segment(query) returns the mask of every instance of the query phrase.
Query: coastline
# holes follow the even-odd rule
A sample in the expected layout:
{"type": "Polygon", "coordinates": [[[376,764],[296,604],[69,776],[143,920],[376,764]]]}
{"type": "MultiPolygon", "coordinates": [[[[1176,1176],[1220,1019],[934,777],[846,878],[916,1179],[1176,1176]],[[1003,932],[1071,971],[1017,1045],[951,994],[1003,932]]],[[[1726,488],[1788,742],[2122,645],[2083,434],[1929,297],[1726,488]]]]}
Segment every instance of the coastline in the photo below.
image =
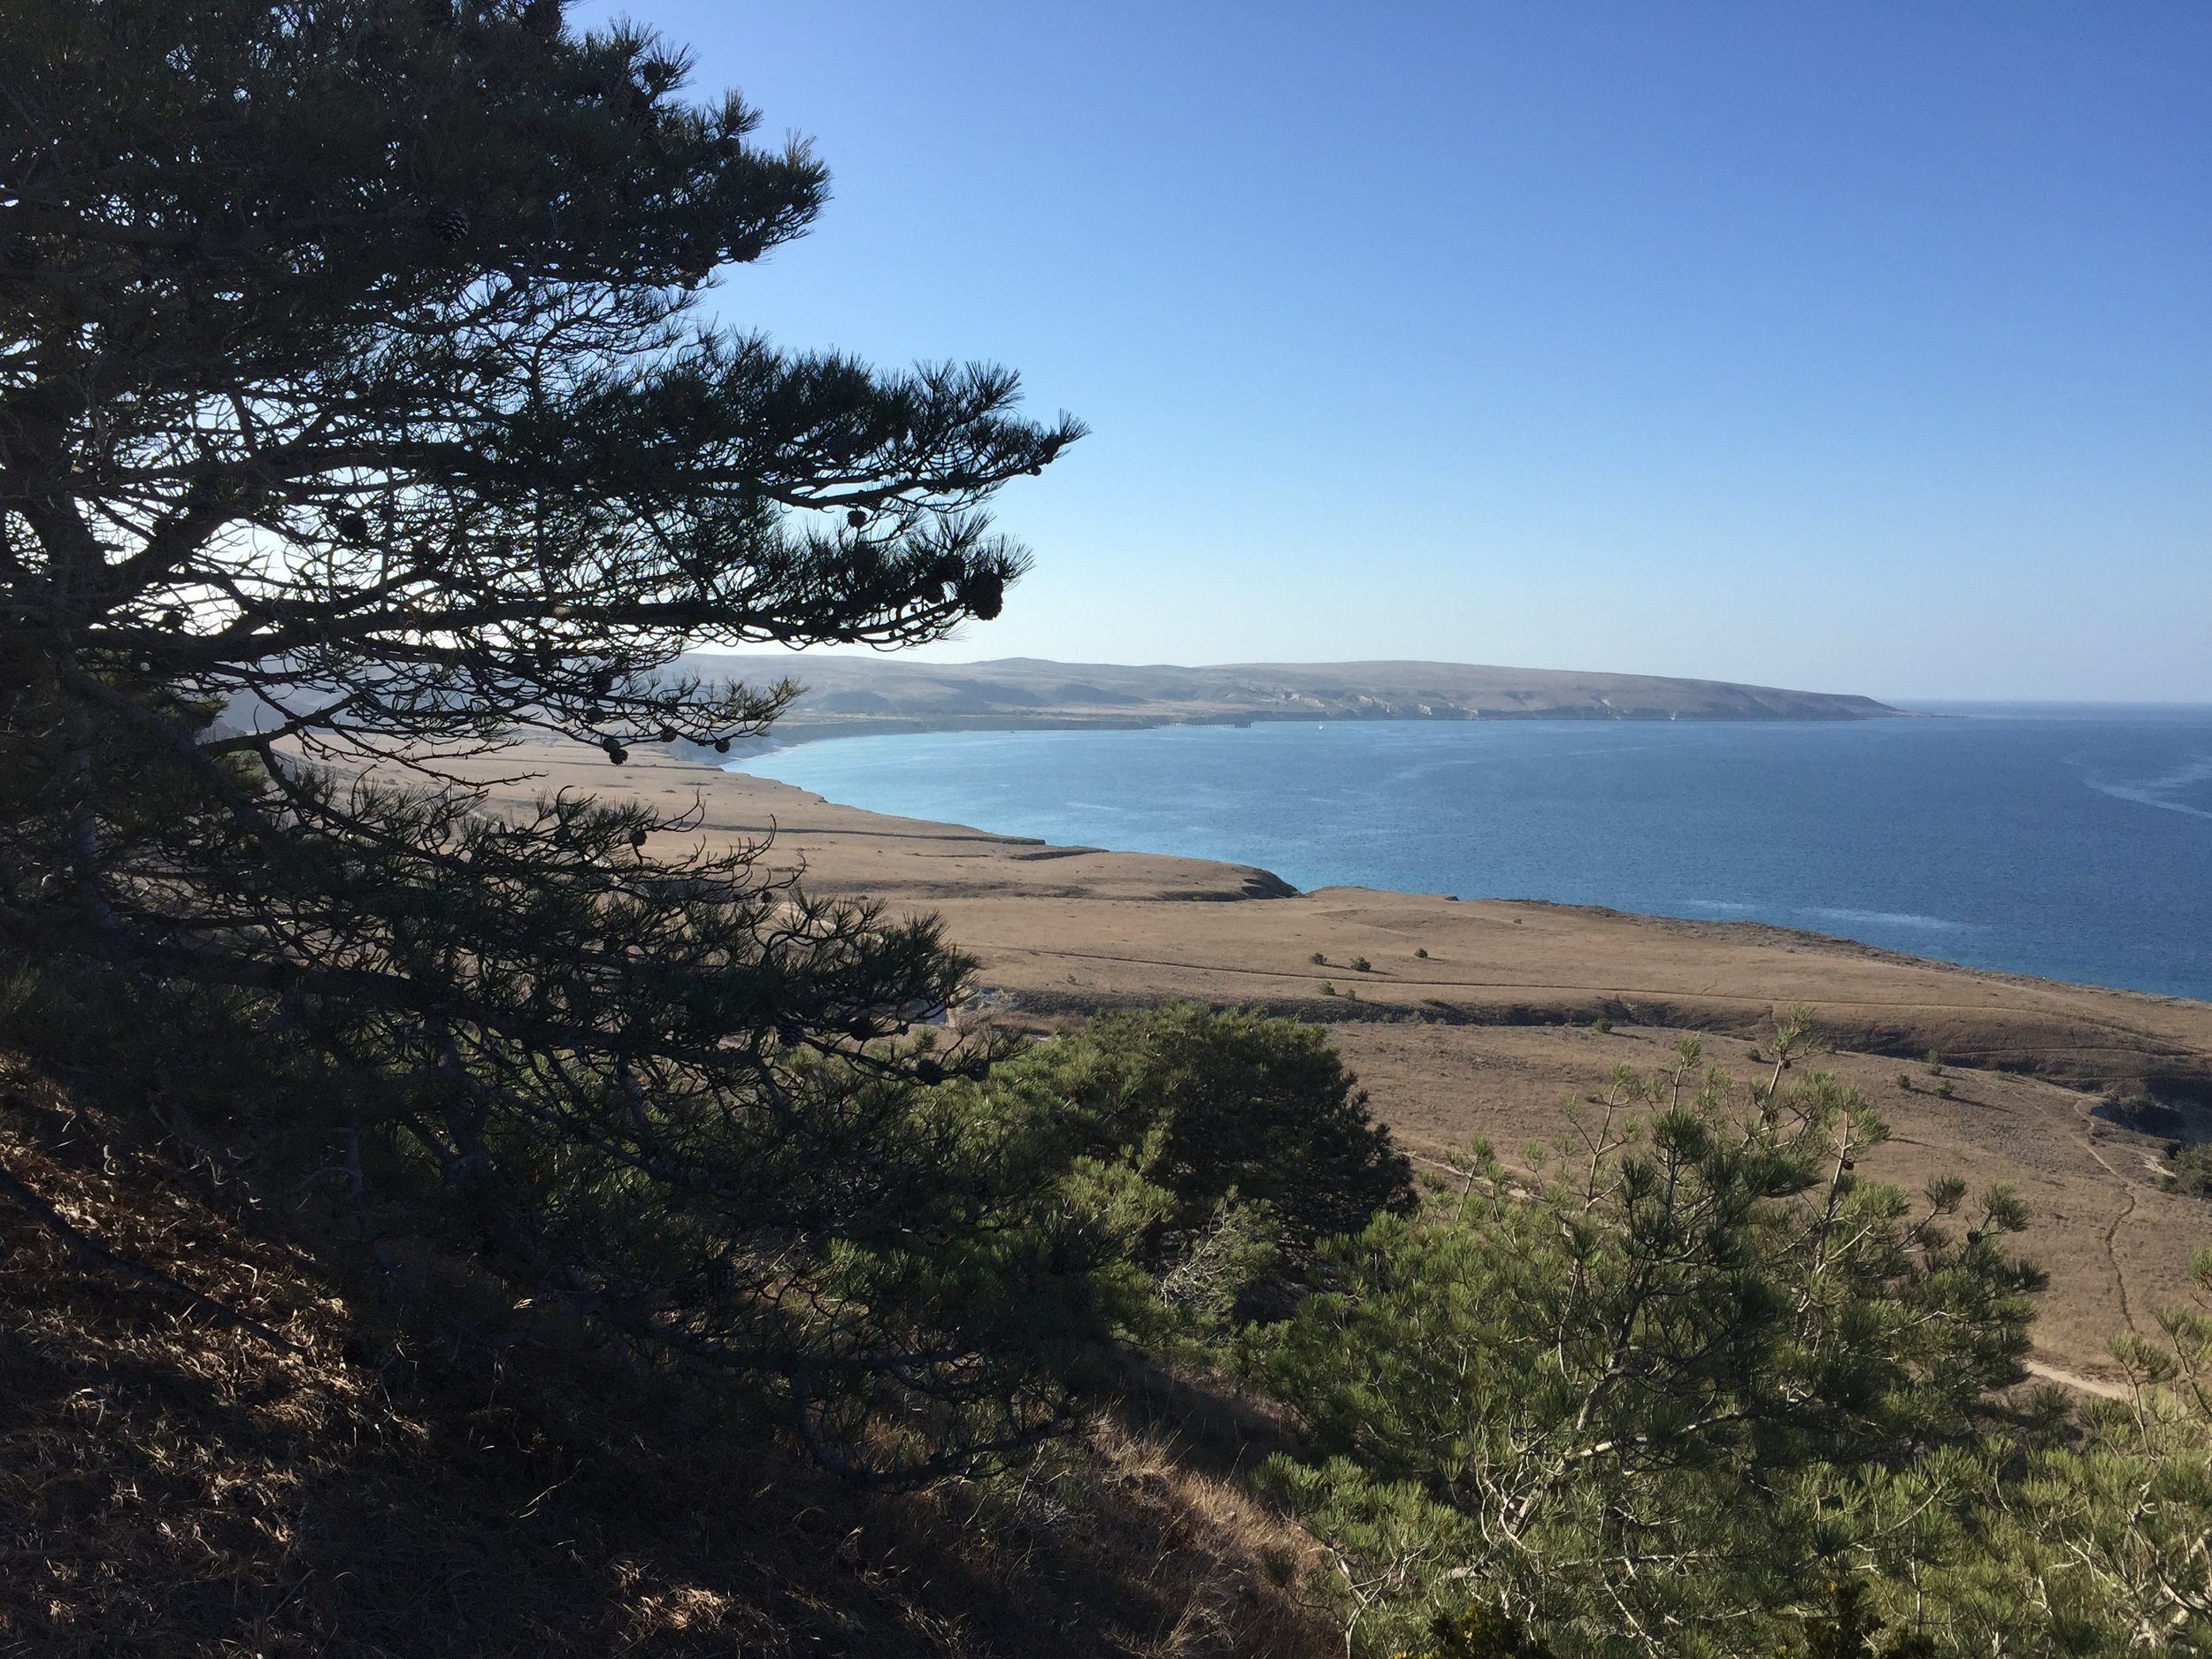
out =
{"type": "Polygon", "coordinates": [[[1563,1131],[1562,1103],[1601,1086],[1614,1064],[1660,1065],[1686,1034],[1740,1078],[1778,1017],[1807,1002],[1835,1051],[1821,1062],[1863,1090],[1896,1133],[1869,1161],[1870,1172],[1915,1192],[1940,1171],[2016,1187],[2036,1217],[2024,1247],[2053,1276],[2037,1350],[2045,1363],[2093,1380],[2111,1374],[2104,1344],[2114,1331],[2185,1294],[2188,1257],[2208,1228],[2204,1204],[2157,1188],[2162,1139],[2130,1125],[2107,1097],[2148,1092],[2212,1124],[2212,1003],[1980,970],[1756,923],[1679,920],[1586,907],[1331,887],[1298,894],[1257,866],[1060,845],[977,827],[876,815],[777,781],[657,749],[640,749],[618,770],[564,745],[530,744],[472,764],[487,780],[533,774],[494,789],[494,805],[556,789],[634,795],[672,812],[696,803],[696,824],[668,841],[767,842],[762,862],[824,893],[872,897],[894,913],[933,912],[977,962],[977,1001],[962,1015],[1041,1031],[1100,1009],[1180,999],[1245,1004],[1325,1023],[1384,1118],[1415,1157],[1440,1162],[1473,1136],[1489,1137],[1509,1159],[1563,1131]]]}
{"type": "MultiPolygon", "coordinates": [[[[1245,728],[1268,724],[1303,724],[1317,720],[1314,713],[1255,710],[1233,713],[1174,715],[985,712],[968,715],[835,717],[789,715],[776,722],[774,735],[733,744],[729,759],[826,741],[868,736],[922,735],[970,732],[1128,731],[1189,726],[1245,728]]],[[[1878,714],[1793,715],[1703,713],[1690,715],[1575,710],[1496,710],[1458,717],[1352,712],[1320,716],[1319,724],[1382,724],[1396,722],[1427,725],[1558,723],[1591,724],[1837,724],[1868,719],[1936,719],[1959,717],[1905,709],[1892,709],[1878,714]]]]}
{"type": "Polygon", "coordinates": [[[1753,920],[1997,972],[2212,1001],[2212,962],[2200,926],[2212,913],[2193,879],[2201,868],[2203,824],[2144,807],[2188,808],[2203,792],[2164,791],[2212,729],[2085,733],[2070,723],[1852,722],[1515,723],[1506,730],[1386,720],[1163,725],[1122,720],[1118,730],[1063,731],[973,718],[899,723],[910,730],[837,746],[851,727],[771,733],[723,763],[886,813],[987,823],[995,832],[1268,866],[1294,884],[1539,898],[1702,921],[1753,920]],[[2084,845],[2132,849],[2131,858],[2083,856],[2084,845]]]}
{"type": "MultiPolygon", "coordinates": [[[[725,756],[698,745],[680,744],[668,758],[679,768],[689,764],[736,784],[742,796],[771,810],[755,825],[733,827],[776,834],[791,845],[818,880],[827,874],[841,889],[857,880],[837,862],[824,865],[814,836],[936,841],[999,849],[1005,859],[1024,864],[1077,860],[1108,870],[1142,868],[1148,879],[1187,872],[1209,872],[1189,881],[1164,879],[1156,898],[1163,901],[1279,898],[1446,903],[1471,911],[1491,906],[1585,918],[1594,923],[1888,965],[1919,974],[1951,975],[2039,995],[2112,998],[2147,1007],[2169,1007],[2212,1023],[2212,1001],[2136,987],[2061,979],[1895,949],[1844,935],[1771,922],[1631,910],[1609,905],[1531,897],[1480,898],[1335,881],[1301,890],[1256,863],[1199,854],[1141,851],[1049,841],[1047,838],[941,820],[912,818],[830,800],[812,789],[737,768],[743,758],[837,737],[1006,730],[1154,729],[1175,724],[1248,726],[1248,721],[1145,721],[1114,726],[962,725],[916,722],[911,728],[817,731],[725,756]],[[772,808],[793,801],[807,803],[803,817],[778,816],[772,808]]],[[[2177,1088],[2212,1108],[2212,1060],[2202,1077],[2129,1071],[2079,1073],[2087,1082],[2177,1088]]],[[[895,888],[921,900],[972,898],[979,878],[969,876],[856,887],[881,898],[895,888]]],[[[1374,1010],[1347,1007],[1325,1015],[1340,1019],[1376,1017],[1374,1010]]],[[[1622,996],[1636,994],[1591,984],[1554,987],[1622,996]]],[[[1039,897],[995,872],[997,886],[1039,897]]],[[[1985,1056],[2001,1065],[2012,1057],[1994,1048],[1985,1056]]],[[[1609,1017],[1617,1009],[1594,1006],[1587,1018],[1609,1017]]],[[[1900,1048],[1901,1057],[1919,1058],[1925,1049],[1900,1048]]],[[[956,856],[978,861],[987,855],[971,850],[956,856]]],[[[1062,883],[1055,892],[1088,891],[1062,883]]],[[[1108,882],[1117,898],[1122,883],[1108,882]]]]}

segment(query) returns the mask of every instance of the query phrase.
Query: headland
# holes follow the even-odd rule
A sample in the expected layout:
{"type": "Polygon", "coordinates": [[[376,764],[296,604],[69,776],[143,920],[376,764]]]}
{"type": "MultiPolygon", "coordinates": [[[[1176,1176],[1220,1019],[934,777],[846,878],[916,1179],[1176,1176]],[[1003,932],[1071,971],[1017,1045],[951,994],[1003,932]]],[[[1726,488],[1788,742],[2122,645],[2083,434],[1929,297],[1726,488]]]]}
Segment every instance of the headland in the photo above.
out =
{"type": "Polygon", "coordinates": [[[793,677],[806,687],[774,730],[778,742],[789,743],[836,735],[974,729],[1099,728],[1300,720],[1851,720],[1899,717],[1903,711],[1864,696],[1679,678],[1406,661],[1178,666],[1063,663],[1023,657],[963,664],[866,657],[745,653],[692,655],[680,666],[703,680],[764,686],[793,677]]]}

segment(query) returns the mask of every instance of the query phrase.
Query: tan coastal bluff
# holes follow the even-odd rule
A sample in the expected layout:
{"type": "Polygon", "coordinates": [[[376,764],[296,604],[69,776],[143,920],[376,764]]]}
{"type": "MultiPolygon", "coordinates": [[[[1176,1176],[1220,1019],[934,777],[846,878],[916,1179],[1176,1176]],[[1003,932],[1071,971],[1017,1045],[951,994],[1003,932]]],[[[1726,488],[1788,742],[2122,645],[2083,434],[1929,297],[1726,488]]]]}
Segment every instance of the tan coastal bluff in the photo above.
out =
{"type": "MultiPolygon", "coordinates": [[[[2184,1296],[2191,1251],[2212,1237],[2212,1207],[2160,1187],[2165,1138],[2212,1127],[2212,1004],[1975,970],[1761,925],[1684,921],[1550,904],[1334,887],[1303,894],[1255,867],[1079,847],[869,813],[738,770],[710,749],[639,746],[619,768],[581,743],[535,740],[466,765],[492,786],[495,808],[557,790],[637,796],[668,813],[692,810],[692,827],[661,837],[671,854],[685,841],[760,843],[766,868],[798,872],[815,892],[871,895],[897,912],[933,911],[979,964],[977,1002],[960,1014],[1044,1029],[1097,1009],[1190,998],[1325,1020],[1383,1117],[1415,1157],[1439,1162],[1479,1135],[1509,1158],[1561,1132],[1567,1104],[1602,1087],[1614,1065],[1657,1066],[1686,1033],[1740,1078],[1755,1074],[1758,1046],[1793,1004],[1811,1004],[1833,1053],[1822,1062],[1865,1091],[1894,1131],[1867,1169],[1914,1192],[1941,1172],[2016,1187],[2033,1216],[2023,1247],[2052,1277],[2037,1329],[2038,1368],[2078,1386],[2108,1387],[2116,1376],[2105,1344],[2120,1329],[2153,1333],[2154,1310],[2184,1296]]],[[[921,711],[919,699],[1001,696],[1064,665],[997,663],[947,668],[808,659],[796,735],[1004,720],[1087,722],[1113,705],[1063,702],[921,711]],[[862,711],[849,692],[882,696],[886,708],[862,711]]],[[[1130,692],[1112,724],[1268,717],[1252,692],[1338,701],[1333,710],[1395,703],[1402,687],[1306,668],[1274,682],[1256,670],[1132,670],[1118,683],[1093,666],[1082,684],[1130,692]]],[[[1725,702],[1755,687],[1616,697],[1619,677],[1565,675],[1515,703],[1524,718],[1687,718],[1701,696],[1725,702]]],[[[1878,718],[1892,711],[1867,698],[1816,700],[1810,718],[1878,718]]],[[[715,663],[757,684],[790,657],[715,663]]],[[[1447,683],[1426,664],[1394,664],[1425,692],[1447,683]]],[[[1456,684],[1474,717],[1480,669],[1456,684]]]]}

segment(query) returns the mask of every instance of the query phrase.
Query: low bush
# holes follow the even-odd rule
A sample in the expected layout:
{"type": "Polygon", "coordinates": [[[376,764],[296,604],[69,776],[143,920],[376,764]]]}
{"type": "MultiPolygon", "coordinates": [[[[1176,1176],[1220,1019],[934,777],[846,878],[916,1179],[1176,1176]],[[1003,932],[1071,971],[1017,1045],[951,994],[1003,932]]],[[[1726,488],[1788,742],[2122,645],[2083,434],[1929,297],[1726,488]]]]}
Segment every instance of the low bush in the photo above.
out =
{"type": "Polygon", "coordinates": [[[2167,1168],[2163,1174],[2163,1184],[2168,1189],[2200,1198],[2212,1199],[2212,1143],[2190,1146],[2178,1146],[2169,1154],[2167,1168]]]}
{"type": "Polygon", "coordinates": [[[2018,1201],[1999,1188],[1968,1210],[1962,1183],[1939,1182],[1917,1208],[1896,1189],[1860,1180],[1855,1165],[1886,1133],[1861,1096],[1822,1073],[1771,1094],[1706,1070],[1693,1040],[1672,1067],[1651,1077],[1621,1069],[1597,1110],[1572,1110],[1569,1133],[1533,1176],[1515,1175],[1488,1156],[1417,1214],[1390,1214],[1324,1253],[1318,1293],[1253,1352],[1256,1372],[1309,1426],[1310,1455],[1272,1462],[1267,1475],[1339,1554],[1333,1592],[1368,1641],[1402,1644],[1473,1596],[1568,1655],[1765,1651],[1801,1634],[1797,1597],[1845,1549],[1886,1563],[1911,1553],[1886,1517],[1899,1494],[1891,1474],[1947,1448],[1967,1458],[2000,1421],[1993,1394],[2022,1382],[2037,1271],[2003,1253],[2001,1240],[2024,1225],[2018,1201]]]}
{"type": "Polygon", "coordinates": [[[1107,1014],[999,1065],[980,1091],[995,1110],[1048,1117],[1076,1133],[1092,1156],[1134,1160],[1171,1200],[1155,1229],[1159,1236],[1186,1237],[1211,1224],[1225,1202],[1266,1206],[1272,1243],[1294,1263],[1307,1259],[1323,1239],[1363,1228],[1378,1211],[1404,1211],[1413,1205],[1410,1170],[1319,1027],[1241,1009],[1215,1011],[1192,1003],[1141,1011],[1107,1014]]]}
{"type": "Polygon", "coordinates": [[[2131,1391],[2076,1409],[2055,1390],[2024,1391],[2029,1329],[2042,1275],[2003,1248],[2025,1213],[2003,1187],[1970,1204],[1962,1182],[1939,1179],[1918,1200],[1857,1176],[1857,1163],[1886,1133],[1863,1097],[1825,1072],[1783,1079],[1806,1035],[1784,1030],[1772,1082],[1740,1088],[1686,1041],[1674,1065],[1646,1076],[1625,1068],[1531,1171],[1510,1171],[1483,1148],[1415,1214],[1389,1214],[1322,1251],[1314,1294],[1286,1324],[1247,1335],[1249,1372],[1297,1414],[1307,1444],[1262,1471],[1332,1552],[1305,1586],[1344,1621],[1348,1651],[1411,1659],[1913,1658],[1990,1654],[2123,1659],[2139,1651],[2212,1653],[2212,1591],[2202,1554],[2212,1528],[2212,1251],[2195,1264],[2200,1303],[2159,1313],[2160,1340],[2116,1339],[2131,1391]]]}
{"type": "Polygon", "coordinates": [[[1318,1240],[1410,1201],[1409,1171],[1318,1029],[1256,1014],[1182,1007],[1097,1018],[1086,1031],[1016,1050],[1002,1043],[981,1076],[975,1049],[913,1042],[898,1072],[871,1073],[865,1054],[792,1064],[776,1112],[687,1114],[646,1092],[603,1109],[636,1125],[634,1145],[603,1137],[595,1161],[561,1152],[487,1110],[480,1162],[441,1155],[418,1123],[424,1093],[374,1062],[346,1067],[323,1045],[295,1041],[258,998],[168,987],[90,970],[0,978],[0,1043],[71,1071],[91,1095],[173,1128],[180,1150],[215,1162],[296,1210],[303,1241],[349,1257],[349,1271],[398,1259],[441,1264],[389,1282],[442,1321],[495,1344],[537,1344],[584,1321],[640,1367],[689,1370],[762,1402],[826,1465],[861,1479],[906,1483],[992,1463],[1057,1430],[1094,1378],[1102,1346],[1129,1337],[1169,1347],[1223,1320],[1255,1286],[1291,1284],[1318,1240]]]}

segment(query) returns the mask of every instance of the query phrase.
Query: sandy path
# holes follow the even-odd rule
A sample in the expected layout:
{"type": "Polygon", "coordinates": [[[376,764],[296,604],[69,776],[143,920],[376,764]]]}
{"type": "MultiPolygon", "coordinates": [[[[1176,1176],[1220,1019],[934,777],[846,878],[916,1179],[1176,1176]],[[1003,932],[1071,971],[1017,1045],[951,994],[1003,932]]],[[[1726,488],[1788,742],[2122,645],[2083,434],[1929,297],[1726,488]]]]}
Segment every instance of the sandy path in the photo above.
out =
{"type": "Polygon", "coordinates": [[[2108,1399],[2124,1400],[2131,1397],[2130,1388],[2119,1383],[2089,1377],[2039,1361],[2031,1360],[2025,1367],[2033,1377],[2077,1391],[2108,1399]]]}

